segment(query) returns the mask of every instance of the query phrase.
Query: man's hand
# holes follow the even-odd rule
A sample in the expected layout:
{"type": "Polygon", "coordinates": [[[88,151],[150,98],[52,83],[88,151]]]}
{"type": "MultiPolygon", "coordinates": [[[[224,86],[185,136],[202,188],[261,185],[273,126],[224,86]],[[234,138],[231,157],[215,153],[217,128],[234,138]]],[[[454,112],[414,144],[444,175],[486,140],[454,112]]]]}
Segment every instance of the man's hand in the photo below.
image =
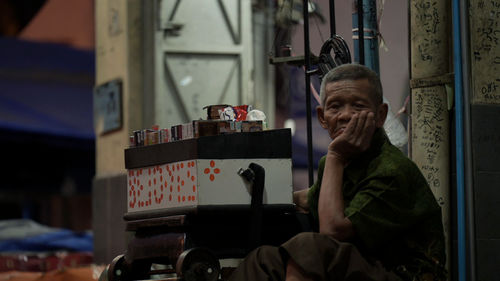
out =
{"type": "Polygon", "coordinates": [[[302,190],[293,192],[293,202],[295,203],[296,207],[296,209],[298,212],[307,213],[309,212],[308,195],[309,188],[307,188],[302,190]]]}
{"type": "Polygon", "coordinates": [[[355,235],[352,223],[344,214],[344,202],[342,190],[344,166],[355,157],[369,148],[376,127],[374,113],[367,111],[363,111],[353,115],[344,128],[342,123],[332,137],[332,141],[329,146],[324,169],[318,205],[319,227],[320,233],[329,235],[340,241],[346,241],[355,235]]]}
{"type": "Polygon", "coordinates": [[[370,145],[373,134],[375,130],[375,120],[373,112],[363,111],[362,112],[354,114],[345,128],[346,129],[340,129],[338,134],[331,142],[328,149],[328,154],[339,158],[346,165],[352,158],[368,149],[370,145]]]}

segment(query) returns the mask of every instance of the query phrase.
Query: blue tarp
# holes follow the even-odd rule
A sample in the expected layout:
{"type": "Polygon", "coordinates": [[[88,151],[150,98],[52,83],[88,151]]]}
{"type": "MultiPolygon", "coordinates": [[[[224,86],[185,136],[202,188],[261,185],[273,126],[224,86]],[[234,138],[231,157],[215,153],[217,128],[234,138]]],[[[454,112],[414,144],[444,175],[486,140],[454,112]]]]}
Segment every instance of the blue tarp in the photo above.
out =
{"type": "Polygon", "coordinates": [[[84,252],[93,252],[93,235],[89,232],[85,232],[79,233],[65,229],[51,228],[27,219],[18,219],[16,220],[10,220],[0,221],[0,252],[35,252],[58,251],[62,250],[84,252]]]}
{"type": "Polygon", "coordinates": [[[93,239],[91,234],[86,232],[82,233],[78,233],[68,230],[60,230],[54,232],[38,235],[22,239],[17,239],[0,241],[0,252],[34,252],[57,251],[64,250],[82,252],[93,252],[93,239]]]}
{"type": "Polygon", "coordinates": [[[78,50],[64,45],[44,43],[38,43],[6,38],[0,38],[0,129],[84,139],[94,139],[93,124],[93,105],[92,98],[93,94],[95,59],[94,52],[78,50]]]}

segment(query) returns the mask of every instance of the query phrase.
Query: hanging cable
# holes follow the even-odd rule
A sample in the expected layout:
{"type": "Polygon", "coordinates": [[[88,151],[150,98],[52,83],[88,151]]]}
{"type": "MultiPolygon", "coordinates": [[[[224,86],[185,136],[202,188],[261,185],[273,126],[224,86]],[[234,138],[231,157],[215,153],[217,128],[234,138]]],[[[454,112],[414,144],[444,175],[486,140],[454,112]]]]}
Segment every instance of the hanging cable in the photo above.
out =
{"type": "MultiPolygon", "coordinates": [[[[280,35],[281,29],[281,27],[276,33],[274,37],[272,45],[271,50],[269,53],[269,57],[272,57],[274,54],[276,46],[276,42],[279,35],[280,35]]],[[[281,13],[284,7],[284,1],[279,8],[277,12],[277,14],[281,13]]]]}
{"type": "Polygon", "coordinates": [[[318,23],[317,22],[317,18],[315,17],[313,17],[315,25],[317,29],[320,36],[321,43],[322,42],[324,42],[325,41],[320,28],[318,23]]]}
{"type": "MultiPolygon", "coordinates": [[[[314,23],[317,29],[320,36],[320,38],[321,42],[325,42],[324,38],[322,34],[321,30],[317,21],[318,21],[317,17],[313,17],[314,21],[314,23]]],[[[308,3],[309,5],[313,5],[311,1],[312,0],[309,0],[308,3]]]]}

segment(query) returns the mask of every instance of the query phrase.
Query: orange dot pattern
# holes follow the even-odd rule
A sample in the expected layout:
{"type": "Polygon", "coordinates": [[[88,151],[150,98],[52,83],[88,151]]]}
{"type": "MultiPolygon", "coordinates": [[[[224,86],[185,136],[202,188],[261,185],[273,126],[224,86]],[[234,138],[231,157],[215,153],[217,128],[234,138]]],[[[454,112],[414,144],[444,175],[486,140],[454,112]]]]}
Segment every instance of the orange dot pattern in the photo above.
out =
{"type": "MultiPolygon", "coordinates": [[[[129,211],[151,210],[157,208],[173,207],[185,205],[197,204],[197,182],[196,163],[194,160],[186,161],[129,170],[127,174],[128,190],[128,203],[129,211]],[[163,170],[165,170],[165,177],[163,177],[163,170]]],[[[211,169],[210,172],[212,176],[221,172],[217,169],[211,169]]],[[[211,166],[214,167],[215,163],[211,166]]]]}
{"type": "Polygon", "coordinates": [[[215,166],[215,161],[213,160],[211,160],[209,164],[210,168],[205,168],[204,170],[204,174],[210,175],[209,176],[210,181],[214,181],[215,179],[215,175],[220,173],[222,171],[218,168],[214,168],[215,166]]]}

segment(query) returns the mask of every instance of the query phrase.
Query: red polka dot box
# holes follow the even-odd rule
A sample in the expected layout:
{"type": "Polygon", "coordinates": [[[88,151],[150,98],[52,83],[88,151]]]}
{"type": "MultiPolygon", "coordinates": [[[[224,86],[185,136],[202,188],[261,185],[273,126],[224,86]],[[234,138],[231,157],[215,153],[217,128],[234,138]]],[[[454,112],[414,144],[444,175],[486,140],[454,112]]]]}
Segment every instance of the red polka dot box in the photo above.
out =
{"type": "Polygon", "coordinates": [[[152,214],[164,215],[184,213],[202,206],[249,205],[251,201],[251,186],[238,174],[239,168],[247,169],[250,163],[255,163],[263,167],[265,171],[265,176],[263,200],[263,205],[292,205],[292,192],[291,133],[289,129],[279,129],[258,132],[238,133],[214,136],[208,136],[147,146],[129,148],[125,150],[125,165],[128,171],[127,182],[127,202],[128,212],[125,216],[139,217],[143,214],[150,218],[152,214]]]}

